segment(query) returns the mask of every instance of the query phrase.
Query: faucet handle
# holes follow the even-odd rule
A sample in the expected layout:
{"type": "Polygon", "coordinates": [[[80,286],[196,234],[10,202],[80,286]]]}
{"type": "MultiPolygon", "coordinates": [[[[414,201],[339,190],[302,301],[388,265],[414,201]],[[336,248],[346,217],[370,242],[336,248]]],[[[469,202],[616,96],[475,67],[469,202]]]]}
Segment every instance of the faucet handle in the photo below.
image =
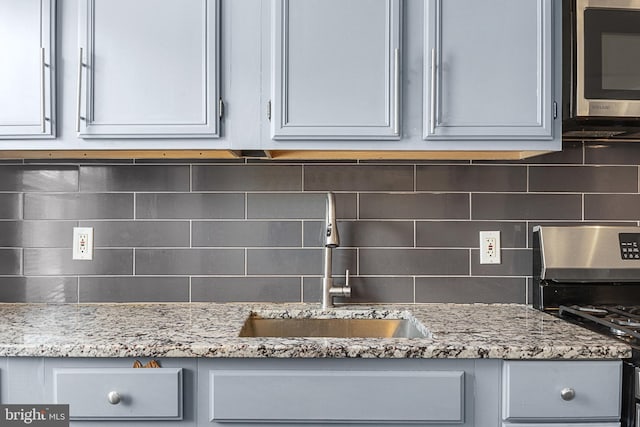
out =
{"type": "Polygon", "coordinates": [[[350,277],[349,271],[348,268],[345,272],[345,283],[343,288],[342,291],[343,296],[348,298],[351,297],[350,277]]]}

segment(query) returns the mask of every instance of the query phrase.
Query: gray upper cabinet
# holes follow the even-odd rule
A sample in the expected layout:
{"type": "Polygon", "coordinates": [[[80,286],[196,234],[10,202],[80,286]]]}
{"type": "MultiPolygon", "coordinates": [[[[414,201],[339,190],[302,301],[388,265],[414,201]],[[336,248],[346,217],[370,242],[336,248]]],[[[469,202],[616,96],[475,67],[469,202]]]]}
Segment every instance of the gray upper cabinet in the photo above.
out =
{"type": "Polygon", "coordinates": [[[523,0],[515,2],[511,0],[425,0],[425,36],[423,70],[423,139],[485,140],[553,139],[554,104],[553,92],[554,88],[554,55],[552,39],[554,30],[553,0],[523,0]]]}
{"type": "Polygon", "coordinates": [[[50,138],[55,136],[55,8],[55,0],[5,0],[0,3],[0,139],[43,138],[50,138]]]}
{"type": "Polygon", "coordinates": [[[272,4],[271,29],[271,138],[276,140],[399,139],[401,130],[400,115],[401,0],[274,0],[272,4]]]}
{"type": "Polygon", "coordinates": [[[82,138],[210,138],[219,136],[219,0],[81,0],[79,6],[79,49],[74,67],[77,71],[76,130],[82,138]]]}

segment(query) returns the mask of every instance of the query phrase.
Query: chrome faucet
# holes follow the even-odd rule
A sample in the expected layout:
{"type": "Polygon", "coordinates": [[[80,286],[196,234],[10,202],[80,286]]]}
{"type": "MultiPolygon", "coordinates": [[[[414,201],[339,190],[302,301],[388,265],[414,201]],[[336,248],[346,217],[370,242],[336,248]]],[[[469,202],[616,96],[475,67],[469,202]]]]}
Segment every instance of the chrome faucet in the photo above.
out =
{"type": "Polygon", "coordinates": [[[336,221],[335,208],[335,198],[333,193],[329,192],[327,194],[324,233],[324,275],[322,281],[323,294],[322,299],[322,309],[325,310],[329,307],[333,307],[333,298],[336,296],[351,297],[351,289],[349,285],[349,270],[346,270],[346,277],[345,286],[333,287],[332,266],[332,250],[340,245],[339,235],[336,221]]]}

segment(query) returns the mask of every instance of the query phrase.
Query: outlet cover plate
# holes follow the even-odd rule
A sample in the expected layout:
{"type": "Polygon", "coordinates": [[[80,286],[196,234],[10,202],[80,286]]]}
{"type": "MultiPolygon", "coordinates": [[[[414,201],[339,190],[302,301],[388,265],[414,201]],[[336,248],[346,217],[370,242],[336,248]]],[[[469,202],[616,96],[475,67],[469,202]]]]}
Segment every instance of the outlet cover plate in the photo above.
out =
{"type": "Polygon", "coordinates": [[[72,260],[93,260],[93,227],[73,227],[73,247],[72,260]]]}
{"type": "Polygon", "coordinates": [[[501,264],[501,250],[500,231],[480,231],[480,264],[501,264]]]}

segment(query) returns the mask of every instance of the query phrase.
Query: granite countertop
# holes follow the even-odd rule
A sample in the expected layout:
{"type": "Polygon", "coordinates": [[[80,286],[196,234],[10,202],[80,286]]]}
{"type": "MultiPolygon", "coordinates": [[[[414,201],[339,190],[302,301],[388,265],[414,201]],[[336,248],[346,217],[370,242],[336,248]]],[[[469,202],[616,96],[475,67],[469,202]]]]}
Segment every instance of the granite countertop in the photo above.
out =
{"type": "Polygon", "coordinates": [[[86,304],[76,305],[0,304],[0,356],[87,357],[182,357],[367,358],[489,358],[512,359],[610,359],[631,357],[631,348],[622,342],[599,335],[524,305],[510,304],[442,304],[347,306],[333,309],[323,315],[341,317],[414,318],[429,330],[431,337],[410,339],[338,338],[239,338],[238,334],[247,316],[254,312],[266,317],[312,317],[321,312],[316,304],[172,304],[86,304]]]}

